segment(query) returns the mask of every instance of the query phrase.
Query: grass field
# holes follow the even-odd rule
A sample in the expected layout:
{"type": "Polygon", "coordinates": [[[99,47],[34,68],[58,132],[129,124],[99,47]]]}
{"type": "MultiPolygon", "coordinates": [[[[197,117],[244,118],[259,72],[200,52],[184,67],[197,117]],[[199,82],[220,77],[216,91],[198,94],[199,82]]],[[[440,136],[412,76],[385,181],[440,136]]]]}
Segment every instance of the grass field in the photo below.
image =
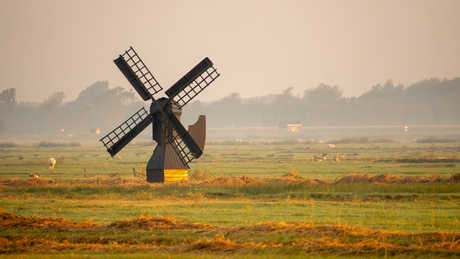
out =
{"type": "Polygon", "coordinates": [[[190,164],[189,180],[180,183],[150,184],[131,174],[133,168],[142,173],[154,147],[148,144],[127,146],[120,154],[122,158],[106,159],[110,156],[102,147],[94,145],[55,147],[39,147],[31,145],[0,147],[0,258],[58,258],[63,257],[140,258],[154,255],[159,258],[186,258],[191,256],[199,258],[259,258],[302,257],[339,258],[359,255],[365,258],[392,256],[401,257],[460,257],[460,143],[390,143],[336,144],[336,149],[327,149],[324,143],[287,142],[267,143],[208,142],[203,156],[190,164]],[[53,170],[47,170],[48,155],[57,159],[57,164],[53,170]],[[323,152],[328,154],[326,161],[314,162],[313,155],[322,156],[323,152]],[[83,178],[83,168],[95,178],[83,178]],[[29,178],[29,172],[41,175],[39,179],[29,178]],[[118,173],[116,178],[109,178],[108,173],[118,173]],[[344,155],[337,163],[332,157],[344,155]],[[27,160],[18,160],[20,155],[27,160]]]}

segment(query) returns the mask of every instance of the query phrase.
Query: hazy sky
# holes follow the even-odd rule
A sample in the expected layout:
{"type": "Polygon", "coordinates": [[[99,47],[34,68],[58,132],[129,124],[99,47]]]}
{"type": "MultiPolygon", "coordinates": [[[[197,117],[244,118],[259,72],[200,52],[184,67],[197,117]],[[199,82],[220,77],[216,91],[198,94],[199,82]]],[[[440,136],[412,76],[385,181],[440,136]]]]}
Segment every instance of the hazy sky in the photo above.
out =
{"type": "Polygon", "coordinates": [[[389,79],[407,86],[420,80],[434,77],[451,79],[460,75],[460,1],[387,0],[381,1],[360,1],[254,0],[132,1],[98,0],[53,1],[47,0],[0,0],[0,46],[1,50],[0,75],[0,91],[13,87],[17,89],[17,101],[41,101],[55,91],[64,91],[67,97],[64,101],[73,101],[83,89],[99,80],[108,80],[111,87],[122,86],[126,89],[132,88],[112,61],[132,45],[164,89],[168,88],[207,55],[221,74],[220,78],[196,98],[204,101],[215,100],[237,91],[243,98],[281,92],[288,87],[294,87],[294,93],[301,94],[308,88],[324,83],[332,86],[337,85],[344,91],[344,96],[358,96],[378,83],[384,83],[389,79]]]}

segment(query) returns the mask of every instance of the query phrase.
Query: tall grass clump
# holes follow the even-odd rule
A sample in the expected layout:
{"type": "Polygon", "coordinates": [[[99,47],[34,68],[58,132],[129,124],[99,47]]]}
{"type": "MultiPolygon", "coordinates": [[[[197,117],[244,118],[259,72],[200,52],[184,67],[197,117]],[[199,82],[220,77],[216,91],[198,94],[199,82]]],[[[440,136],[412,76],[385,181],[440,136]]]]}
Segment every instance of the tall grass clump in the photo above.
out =
{"type": "Polygon", "coordinates": [[[371,141],[371,143],[394,143],[398,142],[392,139],[381,137],[382,138],[378,138],[371,141]]]}
{"type": "Polygon", "coordinates": [[[8,148],[20,146],[18,144],[11,142],[2,142],[1,144],[0,142],[0,147],[4,148],[8,148]]]}
{"type": "Polygon", "coordinates": [[[360,143],[362,144],[371,142],[370,141],[368,137],[351,137],[347,136],[341,139],[328,141],[331,143],[349,144],[356,144],[360,143]]]}
{"type": "Polygon", "coordinates": [[[194,181],[198,181],[211,180],[215,178],[214,175],[209,168],[207,168],[203,170],[199,170],[197,169],[193,171],[193,172],[189,174],[189,179],[194,181]]]}
{"type": "Polygon", "coordinates": [[[417,139],[417,143],[456,143],[460,142],[460,139],[458,138],[442,138],[436,137],[432,135],[426,138],[421,139],[417,139]]]}
{"type": "Polygon", "coordinates": [[[70,142],[55,142],[44,140],[40,142],[34,144],[35,147],[80,147],[83,145],[79,142],[74,142],[76,141],[70,142]]]}

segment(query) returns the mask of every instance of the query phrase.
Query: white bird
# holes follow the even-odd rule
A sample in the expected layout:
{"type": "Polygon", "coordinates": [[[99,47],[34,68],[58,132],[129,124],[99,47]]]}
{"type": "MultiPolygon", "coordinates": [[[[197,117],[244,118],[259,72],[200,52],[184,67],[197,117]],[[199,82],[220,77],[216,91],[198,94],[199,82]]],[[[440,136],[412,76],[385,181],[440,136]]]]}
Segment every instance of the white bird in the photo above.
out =
{"type": "Polygon", "coordinates": [[[55,159],[50,157],[48,161],[48,169],[54,169],[55,164],[56,166],[56,161],[55,159]]]}

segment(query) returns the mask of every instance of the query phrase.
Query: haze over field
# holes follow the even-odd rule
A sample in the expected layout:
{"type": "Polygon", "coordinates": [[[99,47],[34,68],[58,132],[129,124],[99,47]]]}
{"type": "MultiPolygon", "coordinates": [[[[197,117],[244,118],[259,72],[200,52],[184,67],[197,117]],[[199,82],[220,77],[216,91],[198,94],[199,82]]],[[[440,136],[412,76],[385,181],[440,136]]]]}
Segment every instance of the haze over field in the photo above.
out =
{"type": "Polygon", "coordinates": [[[97,81],[109,81],[111,87],[122,86],[128,91],[131,87],[111,61],[132,45],[164,88],[168,88],[204,57],[208,56],[222,75],[213,85],[196,98],[202,101],[218,100],[236,91],[244,98],[278,93],[293,86],[293,93],[302,95],[305,90],[323,84],[341,87],[344,97],[359,96],[378,83],[383,84],[389,79],[407,86],[418,81],[434,77],[452,79],[460,75],[459,1],[261,1],[138,1],[130,3],[123,1],[14,1],[0,0],[0,21],[2,60],[0,67],[0,90],[16,88],[18,101],[41,102],[52,93],[62,90],[66,96],[64,102],[76,100],[79,93],[97,81]]]}

